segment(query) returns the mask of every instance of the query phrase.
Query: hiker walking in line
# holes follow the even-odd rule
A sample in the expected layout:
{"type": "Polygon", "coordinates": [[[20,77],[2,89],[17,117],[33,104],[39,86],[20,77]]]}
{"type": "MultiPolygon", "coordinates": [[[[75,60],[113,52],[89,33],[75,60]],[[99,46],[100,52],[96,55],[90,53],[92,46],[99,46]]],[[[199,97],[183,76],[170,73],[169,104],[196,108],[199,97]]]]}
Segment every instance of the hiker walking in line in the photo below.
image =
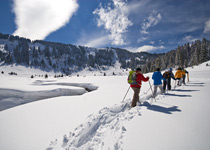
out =
{"type": "Polygon", "coordinates": [[[173,70],[171,67],[170,69],[164,72],[163,77],[164,78],[163,83],[163,89],[165,93],[166,88],[167,86],[167,90],[171,90],[171,78],[175,80],[176,80],[172,71],[173,70]]]}
{"type": "Polygon", "coordinates": [[[136,104],[139,100],[139,95],[141,86],[141,82],[143,81],[145,82],[149,80],[149,77],[147,77],[145,78],[141,72],[141,68],[136,68],[135,73],[134,71],[135,77],[135,83],[131,84],[130,85],[131,88],[133,89],[134,93],[131,106],[134,107],[136,106],[136,104]]]}
{"type": "Polygon", "coordinates": [[[179,67],[176,72],[175,75],[175,77],[178,81],[177,85],[180,86],[182,85],[183,72],[181,67],[179,67]]]}
{"type": "Polygon", "coordinates": [[[183,83],[185,86],[186,82],[185,84],[186,73],[188,76],[188,81],[189,79],[189,74],[187,70],[183,68],[182,72],[183,70],[182,78],[183,76],[183,83]]]}
{"type": "Polygon", "coordinates": [[[152,78],[154,81],[154,90],[153,97],[156,97],[157,91],[158,86],[161,91],[161,93],[165,93],[164,92],[162,84],[162,81],[160,81],[164,79],[160,71],[160,68],[157,68],[155,72],[153,73],[152,78]]]}

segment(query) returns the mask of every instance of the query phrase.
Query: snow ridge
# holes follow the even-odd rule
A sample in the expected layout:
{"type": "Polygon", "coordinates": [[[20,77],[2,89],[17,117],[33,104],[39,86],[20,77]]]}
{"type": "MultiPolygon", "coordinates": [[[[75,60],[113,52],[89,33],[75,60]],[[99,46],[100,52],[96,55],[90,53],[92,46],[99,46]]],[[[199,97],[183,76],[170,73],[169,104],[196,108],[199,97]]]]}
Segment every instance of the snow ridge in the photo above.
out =
{"type": "Polygon", "coordinates": [[[81,87],[85,89],[85,90],[89,92],[97,89],[98,87],[93,85],[90,83],[65,83],[59,82],[61,83],[54,82],[54,80],[50,81],[51,80],[46,81],[42,80],[37,80],[33,83],[36,85],[46,86],[48,85],[50,86],[55,85],[68,86],[77,87],[81,87]],[[48,83],[45,83],[46,82],[48,83]]]}
{"type": "Polygon", "coordinates": [[[3,110],[19,105],[31,102],[45,99],[50,98],[62,96],[66,96],[81,95],[87,92],[85,89],[75,89],[57,88],[59,89],[40,91],[30,91],[32,92],[18,90],[12,89],[0,89],[0,105],[1,103],[0,111],[3,110]]]}
{"type": "Polygon", "coordinates": [[[30,91],[20,90],[14,89],[0,88],[0,111],[17,106],[23,104],[40,100],[57,97],[64,96],[72,96],[86,94],[84,93],[90,92],[97,89],[98,87],[93,85],[89,83],[68,83],[56,82],[56,80],[36,80],[33,84],[33,85],[42,87],[45,86],[51,86],[58,85],[58,87],[48,90],[30,91]]]}

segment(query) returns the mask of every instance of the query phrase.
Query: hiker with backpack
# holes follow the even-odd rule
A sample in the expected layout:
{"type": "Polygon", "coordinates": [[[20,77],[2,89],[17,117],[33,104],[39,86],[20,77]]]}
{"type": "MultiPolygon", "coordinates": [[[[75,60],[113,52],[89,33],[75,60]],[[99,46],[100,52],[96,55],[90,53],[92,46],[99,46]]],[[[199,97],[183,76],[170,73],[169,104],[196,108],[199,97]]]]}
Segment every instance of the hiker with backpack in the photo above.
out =
{"type": "Polygon", "coordinates": [[[182,85],[183,72],[181,67],[179,67],[176,72],[175,75],[175,77],[178,81],[177,85],[180,86],[182,85]]]}
{"type": "Polygon", "coordinates": [[[162,83],[162,81],[160,81],[164,79],[160,71],[160,68],[157,68],[155,72],[153,73],[152,78],[154,81],[154,89],[153,98],[155,98],[157,93],[157,89],[158,87],[161,91],[161,93],[164,93],[162,83]]]}
{"type": "Polygon", "coordinates": [[[188,76],[188,83],[189,81],[189,73],[186,69],[182,68],[184,69],[181,71],[183,71],[182,78],[183,78],[182,82],[185,86],[186,82],[185,84],[186,73],[188,76]]]}
{"type": "Polygon", "coordinates": [[[132,101],[131,107],[135,107],[137,103],[139,100],[139,95],[142,81],[147,82],[149,79],[149,77],[147,77],[145,78],[143,74],[141,72],[141,68],[136,68],[136,70],[134,71],[130,71],[129,74],[128,79],[128,83],[129,83],[131,88],[133,89],[134,93],[132,101]]]}
{"type": "Polygon", "coordinates": [[[165,92],[167,86],[167,90],[171,90],[171,78],[175,80],[177,79],[175,78],[173,73],[172,70],[173,70],[171,67],[170,69],[164,72],[163,75],[164,80],[163,81],[163,91],[165,92]]]}

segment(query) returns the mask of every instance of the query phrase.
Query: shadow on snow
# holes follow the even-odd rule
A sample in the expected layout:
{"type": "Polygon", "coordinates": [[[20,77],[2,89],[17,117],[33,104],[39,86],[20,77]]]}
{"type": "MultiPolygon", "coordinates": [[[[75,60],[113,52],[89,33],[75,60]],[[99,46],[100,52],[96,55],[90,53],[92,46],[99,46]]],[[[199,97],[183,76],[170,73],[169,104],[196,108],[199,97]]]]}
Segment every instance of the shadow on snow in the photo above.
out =
{"type": "Polygon", "coordinates": [[[185,92],[190,92],[201,91],[199,90],[186,90],[180,89],[176,89],[172,91],[185,92]]]}
{"type": "Polygon", "coordinates": [[[178,94],[166,93],[164,95],[174,96],[181,97],[193,97],[190,95],[178,94]]]}
{"type": "Polygon", "coordinates": [[[157,105],[152,105],[148,102],[144,102],[141,106],[144,106],[149,110],[155,111],[168,114],[172,114],[172,112],[181,112],[181,111],[180,108],[179,110],[177,106],[167,107],[165,107],[157,105]]]}
{"type": "Polygon", "coordinates": [[[186,85],[184,86],[199,86],[197,87],[201,86],[204,86],[205,83],[199,82],[190,82],[186,85]]]}

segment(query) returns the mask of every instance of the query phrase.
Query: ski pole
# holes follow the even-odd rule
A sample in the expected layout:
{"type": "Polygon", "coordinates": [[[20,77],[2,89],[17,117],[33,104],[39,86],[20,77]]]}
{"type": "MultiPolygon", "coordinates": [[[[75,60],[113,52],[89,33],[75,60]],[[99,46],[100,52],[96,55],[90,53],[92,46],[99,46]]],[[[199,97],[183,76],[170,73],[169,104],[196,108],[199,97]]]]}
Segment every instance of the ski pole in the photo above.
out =
{"type": "Polygon", "coordinates": [[[144,92],[144,94],[147,94],[150,89],[150,88],[146,91],[148,92],[144,92]]]}
{"type": "Polygon", "coordinates": [[[126,97],[128,92],[130,88],[130,85],[122,101],[123,102],[125,98],[126,97]]]}
{"type": "MultiPolygon", "coordinates": [[[[153,97],[154,95],[150,81],[149,82],[150,88],[152,92],[153,97]]],[[[156,103],[156,99],[154,97],[155,101],[156,103]]]]}

